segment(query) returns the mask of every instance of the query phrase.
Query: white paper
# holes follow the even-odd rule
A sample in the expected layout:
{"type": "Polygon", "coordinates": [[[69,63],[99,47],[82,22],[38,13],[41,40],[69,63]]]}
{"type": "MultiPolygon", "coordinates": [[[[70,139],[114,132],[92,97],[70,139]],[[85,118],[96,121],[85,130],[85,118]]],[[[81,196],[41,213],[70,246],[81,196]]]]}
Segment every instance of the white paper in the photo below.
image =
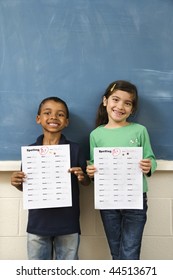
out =
{"type": "Polygon", "coordinates": [[[44,145],[42,146],[26,146],[21,148],[22,154],[22,169],[25,173],[27,177],[25,182],[23,184],[23,205],[24,209],[48,208],[57,207],[63,207],[72,206],[71,185],[71,174],[67,171],[70,167],[70,150],[69,145],[50,145],[46,146],[44,145]]]}
{"type": "Polygon", "coordinates": [[[134,148],[136,147],[123,148],[125,147],[119,147],[115,148],[94,148],[94,165],[97,170],[94,177],[95,205],[96,209],[143,209],[143,177],[142,172],[139,166],[139,163],[142,158],[142,148],[140,147],[134,148]]]}

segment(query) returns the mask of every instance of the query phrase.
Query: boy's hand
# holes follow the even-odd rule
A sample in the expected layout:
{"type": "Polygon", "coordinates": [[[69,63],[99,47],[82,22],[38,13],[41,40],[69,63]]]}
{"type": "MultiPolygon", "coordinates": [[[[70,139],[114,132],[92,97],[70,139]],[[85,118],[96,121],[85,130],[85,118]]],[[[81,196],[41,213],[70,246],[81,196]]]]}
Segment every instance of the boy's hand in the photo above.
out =
{"type": "Polygon", "coordinates": [[[13,172],[13,173],[11,177],[11,185],[16,186],[14,187],[21,189],[22,191],[22,184],[25,180],[26,176],[24,172],[20,171],[16,172],[13,172]]]}
{"type": "Polygon", "coordinates": [[[78,181],[82,183],[83,185],[87,185],[91,182],[90,181],[88,177],[83,171],[81,167],[73,167],[69,169],[69,172],[75,174],[77,177],[78,181]]]}
{"type": "Polygon", "coordinates": [[[70,173],[74,173],[77,177],[79,181],[82,181],[84,178],[84,173],[81,168],[82,167],[72,167],[74,168],[70,168],[69,171],[70,173]]]}
{"type": "Polygon", "coordinates": [[[151,165],[151,160],[149,159],[144,159],[140,161],[140,167],[142,171],[144,174],[148,174],[151,170],[152,164],[151,165]]]}
{"type": "Polygon", "coordinates": [[[94,165],[88,165],[86,171],[89,177],[92,178],[94,177],[94,173],[96,172],[96,167],[95,169],[94,165]]]}

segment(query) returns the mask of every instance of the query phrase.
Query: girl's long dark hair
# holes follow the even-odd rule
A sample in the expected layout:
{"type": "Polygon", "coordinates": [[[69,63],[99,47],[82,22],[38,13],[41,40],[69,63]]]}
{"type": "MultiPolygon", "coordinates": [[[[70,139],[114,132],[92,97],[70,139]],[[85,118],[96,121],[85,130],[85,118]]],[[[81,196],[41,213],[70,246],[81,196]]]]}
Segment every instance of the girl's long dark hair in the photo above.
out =
{"type": "Polygon", "coordinates": [[[108,116],[106,108],[103,104],[103,98],[104,96],[107,100],[116,90],[120,90],[128,92],[128,93],[133,95],[133,113],[135,113],[137,109],[138,101],[138,93],[137,89],[135,85],[127,81],[122,80],[118,80],[113,82],[107,87],[104,94],[102,97],[102,101],[100,105],[99,106],[96,117],[96,127],[103,125],[108,123],[108,116]]]}

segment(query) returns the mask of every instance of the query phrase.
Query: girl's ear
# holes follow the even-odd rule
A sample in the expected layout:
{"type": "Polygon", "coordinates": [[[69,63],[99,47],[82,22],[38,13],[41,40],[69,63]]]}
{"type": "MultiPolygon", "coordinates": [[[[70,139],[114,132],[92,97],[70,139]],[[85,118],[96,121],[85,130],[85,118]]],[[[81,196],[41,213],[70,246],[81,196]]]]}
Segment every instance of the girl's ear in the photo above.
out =
{"type": "Polygon", "coordinates": [[[107,104],[107,99],[104,95],[103,100],[103,106],[105,106],[106,108],[107,104]]]}
{"type": "Polygon", "coordinates": [[[135,112],[134,108],[132,108],[130,116],[131,114],[132,116],[135,112]]]}

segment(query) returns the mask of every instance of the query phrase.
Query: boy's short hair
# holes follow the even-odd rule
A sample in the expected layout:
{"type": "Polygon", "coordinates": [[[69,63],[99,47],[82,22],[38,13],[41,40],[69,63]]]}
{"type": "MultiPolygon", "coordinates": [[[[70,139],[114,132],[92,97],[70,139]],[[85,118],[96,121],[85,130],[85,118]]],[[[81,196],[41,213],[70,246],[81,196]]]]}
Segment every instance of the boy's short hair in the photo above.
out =
{"type": "Polygon", "coordinates": [[[58,103],[62,103],[64,106],[66,110],[67,118],[69,118],[69,110],[67,105],[65,101],[58,97],[48,97],[44,99],[43,99],[40,104],[38,108],[38,110],[37,114],[40,115],[41,111],[41,109],[42,105],[48,101],[52,101],[51,100],[56,102],[58,103]]]}

